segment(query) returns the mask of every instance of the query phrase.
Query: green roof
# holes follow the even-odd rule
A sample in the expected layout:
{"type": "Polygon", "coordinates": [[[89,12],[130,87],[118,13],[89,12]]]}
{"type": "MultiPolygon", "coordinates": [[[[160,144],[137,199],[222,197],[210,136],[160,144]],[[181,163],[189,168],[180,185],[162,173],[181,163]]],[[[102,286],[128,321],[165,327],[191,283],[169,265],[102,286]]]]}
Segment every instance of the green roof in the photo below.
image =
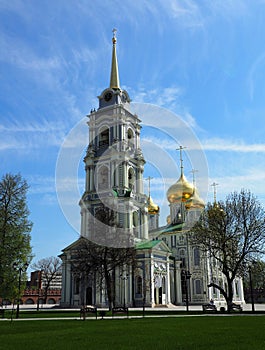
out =
{"type": "Polygon", "coordinates": [[[182,231],[185,225],[181,223],[182,224],[174,224],[176,225],[171,224],[164,229],[159,232],[161,233],[170,233],[176,231],[182,231]]]}
{"type": "Polygon", "coordinates": [[[150,240],[152,241],[141,242],[137,244],[136,245],[136,249],[151,249],[159,243],[162,241],[160,240],[150,240]]]}

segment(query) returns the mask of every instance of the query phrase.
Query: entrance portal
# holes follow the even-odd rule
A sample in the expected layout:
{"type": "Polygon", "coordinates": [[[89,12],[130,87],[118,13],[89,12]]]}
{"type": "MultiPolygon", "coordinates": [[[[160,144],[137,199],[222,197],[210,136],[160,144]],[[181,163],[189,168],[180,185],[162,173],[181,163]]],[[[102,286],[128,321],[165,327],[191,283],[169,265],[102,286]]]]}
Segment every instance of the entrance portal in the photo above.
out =
{"type": "Polygon", "coordinates": [[[87,287],[86,292],[86,305],[90,305],[94,304],[92,302],[92,287],[87,287]]]}

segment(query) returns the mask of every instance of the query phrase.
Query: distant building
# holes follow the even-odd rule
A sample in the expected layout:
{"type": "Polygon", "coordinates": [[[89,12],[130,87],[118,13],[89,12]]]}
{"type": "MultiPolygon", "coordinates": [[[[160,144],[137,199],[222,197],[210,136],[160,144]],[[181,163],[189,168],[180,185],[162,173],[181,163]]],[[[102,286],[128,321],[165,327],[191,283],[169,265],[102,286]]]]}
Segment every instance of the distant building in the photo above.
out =
{"type": "MultiPolygon", "coordinates": [[[[31,273],[30,288],[37,288],[44,289],[47,285],[47,281],[45,277],[41,271],[35,271],[31,273]]],[[[50,283],[49,288],[50,289],[61,289],[62,287],[62,274],[60,273],[58,273],[52,280],[50,283]]]]}
{"type": "MultiPolygon", "coordinates": [[[[44,304],[44,289],[46,284],[45,280],[42,280],[42,276],[41,271],[35,271],[31,273],[31,277],[29,281],[27,281],[26,288],[21,298],[21,304],[31,305],[33,304],[37,304],[41,305],[44,304]]],[[[59,304],[61,300],[62,282],[62,276],[60,273],[51,284],[48,290],[46,304],[59,304]]],[[[11,302],[5,300],[0,303],[7,304],[11,304],[11,302]]]]}

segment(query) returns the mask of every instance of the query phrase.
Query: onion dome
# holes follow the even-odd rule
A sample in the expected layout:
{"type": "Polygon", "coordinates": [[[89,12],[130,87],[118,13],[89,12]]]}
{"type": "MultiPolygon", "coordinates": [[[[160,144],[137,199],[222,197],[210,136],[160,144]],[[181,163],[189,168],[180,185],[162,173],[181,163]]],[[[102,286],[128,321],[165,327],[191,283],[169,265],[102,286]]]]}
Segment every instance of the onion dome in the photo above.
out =
{"type": "Polygon", "coordinates": [[[188,199],[185,203],[185,207],[187,210],[194,209],[202,209],[206,206],[205,205],[204,201],[200,198],[196,189],[195,190],[193,196],[188,199]]]}
{"type": "Polygon", "coordinates": [[[177,182],[170,187],[167,192],[167,198],[170,203],[175,203],[186,202],[193,195],[194,191],[194,186],[187,181],[186,177],[182,174],[181,175],[177,182]]]}
{"type": "Polygon", "coordinates": [[[148,199],[147,204],[148,202],[148,214],[155,215],[159,213],[160,209],[158,205],[154,203],[151,197],[149,195],[148,199]]]}

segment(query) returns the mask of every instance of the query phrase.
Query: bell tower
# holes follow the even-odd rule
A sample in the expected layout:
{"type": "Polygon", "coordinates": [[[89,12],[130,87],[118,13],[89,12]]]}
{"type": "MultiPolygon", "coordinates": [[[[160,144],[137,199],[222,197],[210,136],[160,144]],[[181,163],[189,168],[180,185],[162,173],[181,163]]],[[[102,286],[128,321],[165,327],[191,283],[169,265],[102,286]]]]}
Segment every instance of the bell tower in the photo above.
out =
{"type": "MultiPolygon", "coordinates": [[[[138,116],[130,112],[130,98],[128,92],[120,87],[116,49],[116,30],[113,30],[112,45],[112,56],[110,82],[109,86],[98,96],[99,106],[97,110],[92,110],[88,116],[89,136],[89,143],[84,160],[86,175],[85,191],[80,201],[81,213],[81,236],[91,239],[96,235],[95,224],[98,219],[96,214],[103,210],[110,213],[109,219],[104,221],[104,225],[111,226],[111,231],[115,231],[115,240],[119,240],[118,233],[126,232],[133,240],[133,244],[138,240],[148,239],[147,197],[143,190],[143,174],[145,162],[140,145],[140,134],[141,128],[138,116]]],[[[119,245],[118,242],[107,242],[110,244],[119,245]]]]}

